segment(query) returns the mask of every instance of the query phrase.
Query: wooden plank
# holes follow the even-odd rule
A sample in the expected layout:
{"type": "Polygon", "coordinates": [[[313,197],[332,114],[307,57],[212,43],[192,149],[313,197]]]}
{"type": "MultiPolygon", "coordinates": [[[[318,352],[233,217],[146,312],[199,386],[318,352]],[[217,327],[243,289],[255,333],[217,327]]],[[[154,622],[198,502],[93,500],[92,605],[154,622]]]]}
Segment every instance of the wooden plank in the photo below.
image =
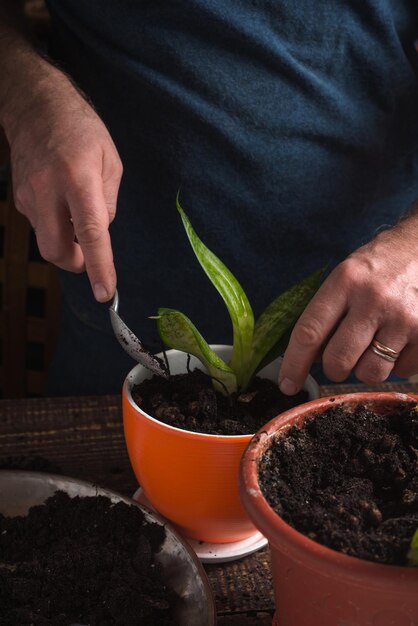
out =
{"type": "Polygon", "coordinates": [[[3,390],[3,395],[7,397],[21,397],[25,395],[25,378],[24,374],[25,354],[26,328],[25,318],[26,312],[27,282],[27,263],[29,240],[29,222],[16,211],[10,198],[6,218],[5,250],[4,303],[4,315],[3,356],[2,362],[7,363],[7,367],[4,371],[3,390]]]}
{"type": "Polygon", "coordinates": [[[3,226],[5,225],[6,221],[7,202],[3,200],[0,200],[0,225],[3,226]]]}
{"type": "Polygon", "coordinates": [[[37,261],[32,261],[28,263],[28,279],[27,277],[28,286],[41,289],[47,289],[49,284],[50,280],[51,273],[49,264],[45,262],[37,261]]]}
{"type": "Polygon", "coordinates": [[[47,319],[29,316],[26,319],[26,333],[27,341],[43,344],[45,342],[47,334],[47,319]]]}
{"type": "Polygon", "coordinates": [[[121,402],[119,397],[103,396],[98,398],[10,399],[0,400],[0,454],[2,458],[22,455],[31,456],[41,456],[60,469],[60,473],[85,480],[93,481],[131,496],[138,486],[132,471],[126,449],[123,432],[121,402]]]}
{"type": "Polygon", "coordinates": [[[45,371],[26,370],[26,376],[25,380],[26,394],[29,396],[33,395],[40,396],[44,395],[45,387],[45,371]]]}
{"type": "Polygon", "coordinates": [[[204,566],[216,598],[218,614],[227,615],[233,610],[238,610],[242,613],[246,613],[271,610],[274,606],[274,601],[270,565],[270,557],[268,548],[264,548],[253,554],[238,560],[221,564],[208,564],[204,566]]]}
{"type": "Polygon", "coordinates": [[[369,386],[362,384],[338,384],[321,386],[321,395],[322,397],[348,393],[353,393],[365,391],[395,391],[403,393],[418,393],[418,384],[407,381],[403,382],[391,381],[373,385],[375,386],[369,386]]]}
{"type": "Polygon", "coordinates": [[[266,612],[237,613],[228,615],[218,615],[217,622],[218,626],[272,626],[273,613],[272,611],[266,612]]]}
{"type": "Polygon", "coordinates": [[[45,379],[56,343],[62,306],[62,297],[57,268],[48,263],[49,273],[48,287],[45,296],[45,316],[46,334],[44,344],[45,379]]]}

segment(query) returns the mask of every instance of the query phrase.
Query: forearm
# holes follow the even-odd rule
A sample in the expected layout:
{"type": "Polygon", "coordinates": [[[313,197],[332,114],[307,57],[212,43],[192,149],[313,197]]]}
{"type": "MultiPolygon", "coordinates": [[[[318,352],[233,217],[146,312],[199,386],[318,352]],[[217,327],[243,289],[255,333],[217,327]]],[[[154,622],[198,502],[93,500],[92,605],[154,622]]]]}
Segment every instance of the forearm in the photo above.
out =
{"type": "Polygon", "coordinates": [[[47,100],[50,93],[56,99],[59,92],[60,83],[67,91],[70,86],[70,82],[64,74],[45,59],[37,50],[27,32],[20,7],[20,3],[15,0],[0,0],[0,124],[4,129],[10,142],[19,124],[24,116],[36,114],[36,108],[47,100]]]}
{"type": "Polygon", "coordinates": [[[0,123],[4,128],[9,141],[14,200],[17,210],[27,217],[35,231],[39,250],[43,257],[63,269],[75,272],[87,271],[96,299],[103,302],[109,300],[115,291],[116,279],[109,230],[109,225],[115,216],[117,195],[123,167],[106,127],[69,77],[40,54],[25,33],[24,25],[14,6],[15,0],[0,0],[0,123]]]}
{"type": "Polygon", "coordinates": [[[412,242],[418,245],[418,200],[416,200],[409,209],[409,210],[404,213],[395,227],[395,231],[402,237],[410,238],[412,242]]]}
{"type": "Polygon", "coordinates": [[[397,223],[392,226],[380,231],[373,239],[360,250],[364,249],[368,252],[379,252],[387,247],[393,246],[397,247],[404,253],[410,255],[413,260],[418,256],[418,201],[416,201],[401,217],[397,223]]]}

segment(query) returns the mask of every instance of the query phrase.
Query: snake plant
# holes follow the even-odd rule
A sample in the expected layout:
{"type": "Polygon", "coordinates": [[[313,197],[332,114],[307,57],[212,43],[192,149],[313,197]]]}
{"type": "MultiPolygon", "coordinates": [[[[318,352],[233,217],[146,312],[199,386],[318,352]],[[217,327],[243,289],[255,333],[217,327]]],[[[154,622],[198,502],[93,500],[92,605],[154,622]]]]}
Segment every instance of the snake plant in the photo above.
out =
{"type": "Polygon", "coordinates": [[[213,351],[190,319],[178,310],[167,308],[159,308],[156,317],[160,337],[167,346],[195,356],[204,364],[213,380],[214,387],[223,394],[245,390],[258,370],[284,352],[292,328],[309,301],[319,287],[322,270],[317,271],[305,278],[277,297],[265,310],[256,321],[249,300],[237,279],[215,254],[209,250],[196,234],[187,216],[181,206],[177,194],[176,205],[192,248],[203,269],[223,299],[231,318],[233,331],[233,346],[231,359],[228,364],[213,351]]]}
{"type": "Polygon", "coordinates": [[[418,528],[415,532],[411,541],[410,548],[407,555],[408,563],[409,566],[413,566],[417,567],[418,565],[418,528]]]}

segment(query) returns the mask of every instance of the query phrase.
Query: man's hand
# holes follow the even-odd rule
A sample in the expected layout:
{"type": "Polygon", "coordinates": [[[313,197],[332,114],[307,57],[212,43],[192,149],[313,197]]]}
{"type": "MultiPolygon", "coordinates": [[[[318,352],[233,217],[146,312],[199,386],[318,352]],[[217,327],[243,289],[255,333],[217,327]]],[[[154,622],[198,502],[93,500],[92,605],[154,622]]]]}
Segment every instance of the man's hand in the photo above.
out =
{"type": "Polygon", "coordinates": [[[23,3],[12,0],[0,0],[0,122],[10,143],[14,197],[17,209],[27,217],[35,230],[40,252],[44,258],[64,269],[76,272],[87,271],[96,299],[102,302],[109,300],[115,292],[116,277],[108,228],[115,215],[117,195],[122,172],[122,165],[110,135],[101,120],[64,74],[39,55],[27,37],[21,9],[23,3]]]}
{"type": "Polygon", "coordinates": [[[383,231],[373,240],[353,253],[330,274],[309,304],[295,326],[281,366],[279,383],[282,391],[291,396],[301,388],[313,362],[321,357],[325,374],[333,381],[342,382],[354,370],[357,378],[367,384],[373,384],[385,380],[393,370],[397,375],[406,377],[418,372],[418,216],[412,215],[389,230],[383,231]],[[396,362],[389,362],[371,350],[369,345],[375,339],[393,350],[401,353],[396,362]]]}
{"type": "Polygon", "coordinates": [[[122,166],[115,147],[107,130],[92,108],[64,74],[38,54],[26,34],[25,24],[22,18],[22,3],[15,0],[0,0],[0,120],[10,144],[14,196],[17,209],[27,217],[35,230],[40,252],[44,258],[67,270],[76,272],[87,271],[96,299],[103,302],[112,298],[116,284],[116,277],[108,228],[115,215],[117,194],[122,173],[122,166]]]}
{"type": "Polygon", "coordinates": [[[96,299],[104,303],[113,296],[116,284],[116,277],[108,228],[115,215],[117,195],[122,172],[122,166],[114,144],[105,126],[91,107],[63,74],[51,66],[43,81],[43,89],[36,88],[30,102],[16,106],[16,117],[9,115],[9,124],[6,131],[10,144],[13,185],[16,208],[27,217],[35,231],[40,252],[45,259],[66,270],[76,272],[87,271],[96,299]]]}

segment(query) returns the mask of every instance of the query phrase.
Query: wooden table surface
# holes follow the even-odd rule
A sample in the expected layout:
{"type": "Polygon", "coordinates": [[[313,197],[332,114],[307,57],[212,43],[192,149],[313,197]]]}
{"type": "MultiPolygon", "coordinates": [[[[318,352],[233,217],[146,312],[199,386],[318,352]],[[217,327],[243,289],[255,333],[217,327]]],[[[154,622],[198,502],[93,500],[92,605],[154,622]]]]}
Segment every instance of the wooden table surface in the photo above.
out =
{"type": "MultiPolygon", "coordinates": [[[[0,400],[0,469],[18,467],[53,472],[89,481],[131,496],[137,487],[125,448],[122,424],[120,396],[45,398],[11,400],[0,400]]],[[[254,626],[271,626],[274,604],[269,566],[269,551],[266,547],[254,554],[229,563],[204,565],[214,593],[219,625],[254,626]]],[[[377,390],[418,393],[418,383],[385,383],[373,388],[377,390]]],[[[321,388],[324,396],[369,389],[361,385],[335,385],[321,388]]]]}

